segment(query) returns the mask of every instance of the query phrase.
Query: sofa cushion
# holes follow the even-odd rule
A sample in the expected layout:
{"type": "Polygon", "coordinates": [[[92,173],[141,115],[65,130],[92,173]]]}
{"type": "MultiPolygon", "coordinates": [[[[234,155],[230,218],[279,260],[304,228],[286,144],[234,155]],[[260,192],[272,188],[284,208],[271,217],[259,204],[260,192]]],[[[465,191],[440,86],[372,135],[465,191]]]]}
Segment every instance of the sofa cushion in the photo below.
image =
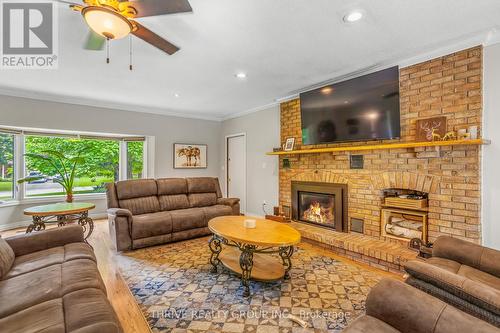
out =
{"type": "Polygon", "coordinates": [[[158,195],[167,195],[184,194],[188,193],[187,181],[183,178],[165,178],[161,179],[157,179],[158,195]]]}
{"type": "Polygon", "coordinates": [[[149,214],[135,215],[133,216],[132,231],[132,239],[137,239],[155,236],[157,235],[170,234],[172,231],[172,218],[170,212],[158,212],[149,214]]]}
{"type": "Polygon", "coordinates": [[[128,180],[116,182],[116,190],[118,199],[120,200],[136,198],[153,196],[157,196],[157,182],[153,179],[138,179],[136,180],[128,180]]]}
{"type": "Polygon", "coordinates": [[[39,251],[16,257],[12,268],[6,277],[7,278],[11,278],[18,275],[27,273],[49,266],[62,263],[67,261],[79,259],[88,259],[95,262],[96,259],[92,249],[87,243],[71,243],[64,246],[55,247],[45,250],[39,251]]]}
{"type": "Polygon", "coordinates": [[[190,207],[190,206],[187,195],[185,194],[178,194],[174,195],[161,195],[158,197],[161,211],[167,211],[179,209],[185,209],[190,207]]]}
{"type": "Polygon", "coordinates": [[[228,206],[222,205],[213,205],[215,206],[203,207],[207,221],[209,221],[214,218],[219,216],[232,215],[232,208],[228,206]]]}
{"type": "Polygon", "coordinates": [[[100,276],[95,262],[88,259],[77,259],[60,264],[52,265],[26,274],[22,274],[11,278],[0,281],[0,318],[7,316],[37,304],[61,297],[67,293],[87,288],[93,288],[100,289],[105,292],[105,286],[100,276]]]}
{"type": "Polygon", "coordinates": [[[76,332],[80,333],[89,332],[116,333],[121,332],[118,319],[105,295],[102,290],[89,288],[76,291],[63,296],[64,315],[67,332],[76,332]]]}
{"type": "Polygon", "coordinates": [[[27,308],[0,319],[0,325],[2,332],[14,332],[33,333],[37,332],[52,333],[66,333],[63,309],[63,302],[61,298],[57,298],[27,308]]]}
{"type": "Polygon", "coordinates": [[[5,240],[0,237],[0,279],[7,275],[7,274],[10,270],[13,264],[15,259],[15,255],[11,247],[5,240]]]}
{"type": "Polygon", "coordinates": [[[160,211],[159,201],[157,196],[150,196],[148,197],[143,197],[130,199],[120,200],[120,207],[127,209],[134,215],[146,214],[160,211]]]}
{"type": "Polygon", "coordinates": [[[170,211],[172,218],[172,231],[175,232],[198,228],[205,227],[207,226],[207,222],[203,208],[190,208],[186,209],[170,211]]]}
{"type": "Polygon", "coordinates": [[[215,194],[217,193],[216,184],[214,180],[214,178],[208,177],[197,177],[195,178],[186,178],[187,183],[188,187],[188,193],[206,193],[210,192],[215,194]]]}
{"type": "Polygon", "coordinates": [[[428,259],[427,258],[426,262],[433,265],[434,266],[439,267],[453,273],[457,273],[459,270],[461,266],[461,264],[455,261],[447,259],[435,257],[432,257],[428,259]]]}
{"type": "Polygon", "coordinates": [[[382,321],[378,319],[368,315],[363,315],[350,324],[347,328],[343,330],[343,333],[366,333],[370,332],[377,333],[400,333],[400,331],[396,329],[382,321]]]}
{"type": "Polygon", "coordinates": [[[217,198],[216,193],[193,193],[188,195],[188,199],[189,201],[190,207],[203,207],[215,205],[217,204],[217,198]]]}

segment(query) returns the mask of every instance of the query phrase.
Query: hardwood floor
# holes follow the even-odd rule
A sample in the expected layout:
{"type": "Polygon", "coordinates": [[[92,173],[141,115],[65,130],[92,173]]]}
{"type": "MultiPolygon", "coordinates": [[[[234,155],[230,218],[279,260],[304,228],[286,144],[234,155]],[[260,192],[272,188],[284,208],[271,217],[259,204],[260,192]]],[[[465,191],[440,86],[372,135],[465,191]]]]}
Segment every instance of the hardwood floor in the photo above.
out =
{"type": "MultiPolygon", "coordinates": [[[[125,333],[150,333],[151,331],[139,307],[120,273],[114,258],[116,253],[110,239],[108,231],[107,220],[97,220],[95,223],[95,229],[88,242],[93,246],[98,262],[98,267],[107,289],[109,299],[114,308],[123,327],[125,333]]],[[[306,248],[312,248],[323,255],[369,270],[386,277],[402,280],[402,276],[371,267],[334,254],[326,249],[306,243],[301,243],[300,246],[306,248]]],[[[2,237],[8,237],[20,233],[24,233],[25,228],[6,231],[1,233],[2,237]]]]}

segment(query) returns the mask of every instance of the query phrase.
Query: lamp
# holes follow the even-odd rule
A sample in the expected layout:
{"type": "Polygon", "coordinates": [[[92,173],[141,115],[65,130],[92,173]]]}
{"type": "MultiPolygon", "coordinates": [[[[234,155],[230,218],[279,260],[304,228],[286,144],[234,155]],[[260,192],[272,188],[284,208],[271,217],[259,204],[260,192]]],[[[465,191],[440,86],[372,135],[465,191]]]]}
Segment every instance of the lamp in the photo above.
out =
{"type": "Polygon", "coordinates": [[[131,32],[133,31],[134,27],[130,21],[125,17],[113,10],[105,7],[90,6],[82,9],[81,13],[90,28],[98,34],[108,39],[120,39],[127,36],[131,32]]]}

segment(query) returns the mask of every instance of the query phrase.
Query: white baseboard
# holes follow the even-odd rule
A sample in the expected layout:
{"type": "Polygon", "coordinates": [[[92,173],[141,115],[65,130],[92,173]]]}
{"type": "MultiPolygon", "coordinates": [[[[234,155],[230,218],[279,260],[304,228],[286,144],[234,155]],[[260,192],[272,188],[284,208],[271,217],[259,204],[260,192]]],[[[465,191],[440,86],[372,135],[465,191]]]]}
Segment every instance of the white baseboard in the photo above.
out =
{"type": "MultiPolygon", "coordinates": [[[[0,232],[3,231],[19,228],[23,228],[26,227],[31,224],[32,220],[25,220],[21,221],[15,222],[0,225],[0,232]]],[[[90,215],[88,216],[95,220],[98,219],[107,219],[107,214],[103,212],[103,213],[88,214],[90,215]]]]}

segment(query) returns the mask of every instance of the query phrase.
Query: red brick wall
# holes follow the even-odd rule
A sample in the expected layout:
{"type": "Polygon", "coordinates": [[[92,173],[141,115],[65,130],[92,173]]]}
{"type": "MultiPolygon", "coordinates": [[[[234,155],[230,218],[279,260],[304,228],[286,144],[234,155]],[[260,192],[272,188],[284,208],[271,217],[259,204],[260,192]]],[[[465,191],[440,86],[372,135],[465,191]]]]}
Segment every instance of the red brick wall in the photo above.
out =
{"type": "MultiPolygon", "coordinates": [[[[481,147],[473,146],[457,146],[453,147],[442,147],[438,153],[432,148],[393,149],[367,151],[362,153],[365,159],[365,167],[361,170],[349,170],[349,153],[325,153],[302,155],[295,155],[289,158],[291,165],[290,169],[281,168],[284,157],[280,157],[280,204],[290,205],[290,180],[295,179],[344,179],[349,186],[349,217],[363,218],[365,222],[365,235],[380,236],[380,208],[383,188],[396,187],[417,189],[416,185],[428,180],[429,200],[429,237],[431,241],[441,234],[451,235],[475,242],[480,242],[480,161],[481,147]]],[[[482,47],[475,47],[405,68],[400,69],[401,135],[401,142],[410,142],[415,140],[416,120],[445,114],[449,131],[474,125],[481,126],[482,108],[482,47]]],[[[296,149],[349,145],[351,144],[323,145],[302,147],[299,99],[281,103],[281,139],[283,144],[287,137],[296,137],[296,149]]]]}

